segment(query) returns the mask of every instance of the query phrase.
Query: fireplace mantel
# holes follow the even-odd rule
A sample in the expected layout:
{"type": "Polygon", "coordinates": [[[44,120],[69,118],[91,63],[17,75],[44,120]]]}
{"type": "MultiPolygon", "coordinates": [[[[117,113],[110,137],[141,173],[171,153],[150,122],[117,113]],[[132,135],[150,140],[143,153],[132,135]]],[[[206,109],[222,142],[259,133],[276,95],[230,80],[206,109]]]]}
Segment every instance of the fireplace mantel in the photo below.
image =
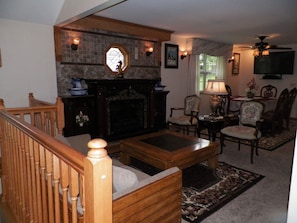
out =
{"type": "MultiPolygon", "coordinates": [[[[84,79],[88,86],[88,95],[95,95],[95,130],[95,136],[103,138],[109,141],[111,141],[129,137],[140,134],[153,131],[160,127],[159,123],[156,123],[156,115],[159,113],[158,110],[160,102],[155,101],[160,99],[160,92],[155,92],[154,88],[157,83],[160,82],[160,79],[119,79],[84,79]],[[123,117],[121,118],[126,120],[123,122],[123,126],[120,125],[121,120],[117,120],[117,128],[124,131],[113,131],[109,128],[116,125],[110,123],[112,119],[110,112],[110,101],[114,102],[116,100],[122,101],[119,105],[119,109],[131,109],[132,112],[134,108],[140,109],[143,113],[141,119],[142,122],[144,122],[142,128],[131,129],[134,125],[133,119],[131,118],[131,124],[126,124],[130,122],[123,117]],[[142,105],[133,105],[133,103],[139,103],[139,98],[143,98],[142,105]]],[[[123,113],[130,113],[126,111],[119,112],[121,117],[123,113]]],[[[168,92],[164,92],[165,98],[168,92]]],[[[162,124],[164,128],[165,119],[162,124]]],[[[165,112],[163,108],[161,112],[165,112]]],[[[162,117],[166,117],[163,113],[162,117]]],[[[134,119],[138,117],[135,115],[134,119]]],[[[166,99],[165,101],[165,107],[166,105],[166,99]]]]}

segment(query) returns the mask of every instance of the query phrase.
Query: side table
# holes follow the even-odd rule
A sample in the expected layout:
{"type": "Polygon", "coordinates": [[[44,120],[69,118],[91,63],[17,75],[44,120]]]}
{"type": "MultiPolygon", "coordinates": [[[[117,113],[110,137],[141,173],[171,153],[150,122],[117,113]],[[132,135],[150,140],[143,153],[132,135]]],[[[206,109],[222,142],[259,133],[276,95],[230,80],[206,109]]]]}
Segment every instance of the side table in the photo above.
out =
{"type": "Polygon", "coordinates": [[[210,137],[214,142],[216,139],[216,135],[224,126],[225,120],[223,116],[213,117],[214,116],[204,115],[200,115],[198,121],[197,134],[199,138],[201,130],[206,129],[208,130],[208,138],[210,141],[210,137]]]}

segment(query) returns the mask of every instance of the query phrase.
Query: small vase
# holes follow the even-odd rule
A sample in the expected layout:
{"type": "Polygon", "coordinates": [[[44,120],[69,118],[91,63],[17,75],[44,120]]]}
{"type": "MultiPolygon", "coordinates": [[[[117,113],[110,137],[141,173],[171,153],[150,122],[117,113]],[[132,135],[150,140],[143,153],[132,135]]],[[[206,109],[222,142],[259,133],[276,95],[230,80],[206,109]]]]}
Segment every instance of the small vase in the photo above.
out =
{"type": "Polygon", "coordinates": [[[250,99],[254,98],[254,93],[250,92],[247,92],[247,98],[252,98],[250,99]]]}
{"type": "Polygon", "coordinates": [[[83,127],[84,123],[79,123],[79,126],[82,127],[83,127]]]}

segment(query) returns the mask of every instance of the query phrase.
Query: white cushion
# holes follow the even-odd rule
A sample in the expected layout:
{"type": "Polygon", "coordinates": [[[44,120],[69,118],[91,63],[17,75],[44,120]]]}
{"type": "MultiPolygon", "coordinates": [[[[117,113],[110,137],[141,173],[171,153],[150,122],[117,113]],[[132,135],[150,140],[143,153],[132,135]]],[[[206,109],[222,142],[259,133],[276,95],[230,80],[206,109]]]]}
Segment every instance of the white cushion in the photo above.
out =
{"type": "MultiPolygon", "coordinates": [[[[230,126],[223,128],[221,131],[221,133],[226,135],[228,136],[235,137],[241,139],[251,140],[256,139],[255,135],[254,134],[256,130],[256,129],[252,127],[242,126],[230,126]]],[[[258,134],[257,138],[259,138],[261,137],[261,133],[262,132],[258,131],[258,134]]]]}
{"type": "Polygon", "coordinates": [[[120,167],[114,166],[112,166],[113,174],[113,189],[117,192],[119,192],[124,190],[132,186],[137,183],[138,183],[138,180],[136,174],[131,171],[120,167]]]}
{"type": "Polygon", "coordinates": [[[168,122],[174,123],[180,125],[196,125],[197,123],[197,119],[195,118],[192,119],[192,124],[190,121],[191,117],[187,116],[181,116],[179,117],[170,117],[168,120],[168,122]]]}

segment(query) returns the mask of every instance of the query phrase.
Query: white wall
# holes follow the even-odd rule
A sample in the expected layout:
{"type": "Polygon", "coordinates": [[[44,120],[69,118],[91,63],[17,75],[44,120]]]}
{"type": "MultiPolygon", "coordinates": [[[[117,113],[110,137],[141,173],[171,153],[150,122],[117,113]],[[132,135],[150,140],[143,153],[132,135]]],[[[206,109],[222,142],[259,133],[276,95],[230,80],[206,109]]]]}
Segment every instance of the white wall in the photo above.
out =
{"type": "Polygon", "coordinates": [[[33,92],[36,97],[52,102],[55,102],[57,94],[56,74],[54,44],[53,27],[51,26],[0,19],[0,44],[2,60],[2,67],[0,67],[0,98],[4,98],[5,107],[28,106],[28,93],[33,92]]]}
{"type": "MultiPolygon", "coordinates": [[[[179,55],[179,64],[178,69],[168,68],[164,68],[164,57],[165,51],[164,47],[165,43],[163,43],[162,45],[161,62],[162,60],[161,69],[161,74],[162,84],[166,86],[167,87],[163,90],[167,90],[171,92],[167,95],[167,117],[169,116],[171,107],[182,107],[184,102],[184,98],[188,95],[187,89],[188,67],[187,61],[188,63],[188,58],[181,60],[179,55]]],[[[180,51],[186,49],[186,39],[177,37],[177,36],[172,35],[171,41],[166,43],[174,44],[179,45],[179,49],[180,51]]]]}
{"type": "Polygon", "coordinates": [[[297,221],[297,211],[296,213],[297,207],[297,167],[297,152],[296,154],[297,148],[297,137],[296,135],[295,142],[295,146],[293,162],[292,170],[291,183],[290,190],[289,201],[288,210],[287,223],[296,223],[297,221]]]}
{"type": "MultiPolygon", "coordinates": [[[[295,56],[294,67],[294,75],[283,75],[281,80],[262,79],[264,75],[254,74],[253,70],[254,62],[254,58],[252,54],[254,52],[251,50],[244,50],[240,51],[236,49],[234,52],[240,53],[240,71],[238,75],[232,75],[230,71],[227,79],[227,83],[232,87],[233,95],[245,95],[245,89],[247,88],[247,84],[251,79],[254,76],[259,87],[257,94],[260,94],[260,88],[265,85],[270,84],[276,86],[278,89],[278,96],[284,88],[288,88],[289,90],[297,86],[297,52],[295,56]]],[[[297,118],[297,99],[296,99],[291,112],[291,117],[297,118]]],[[[285,47],[290,47],[297,51],[297,46],[297,45],[291,45],[285,47]]],[[[230,63],[231,68],[232,63],[230,63]]]]}

